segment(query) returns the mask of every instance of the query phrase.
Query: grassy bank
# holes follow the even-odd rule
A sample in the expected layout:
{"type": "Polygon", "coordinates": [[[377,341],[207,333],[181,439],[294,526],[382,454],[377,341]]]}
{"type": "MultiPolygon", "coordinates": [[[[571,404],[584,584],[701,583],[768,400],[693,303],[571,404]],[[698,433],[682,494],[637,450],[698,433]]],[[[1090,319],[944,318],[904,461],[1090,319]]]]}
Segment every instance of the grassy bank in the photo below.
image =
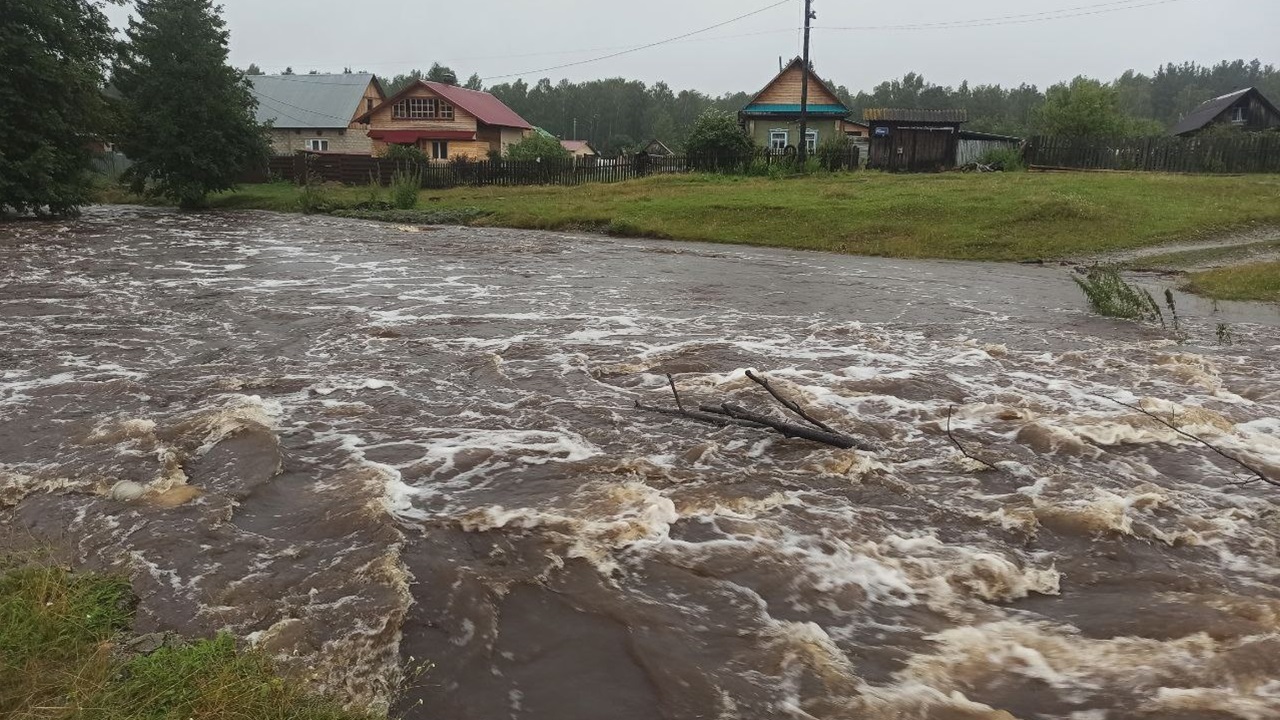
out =
{"type": "MultiPolygon", "coordinates": [[[[538,229],[591,229],[625,235],[809,249],[892,257],[1009,260],[1072,258],[1200,237],[1260,225],[1280,225],[1280,176],[1225,177],[1087,173],[1042,173],[907,175],[857,173],[776,179],[694,175],[572,187],[463,188],[422,192],[419,207],[431,211],[463,212],[475,216],[469,224],[538,229]]],[[[213,207],[298,210],[301,190],[285,183],[244,187],[212,198],[213,207]]],[[[369,188],[326,188],[327,198],[342,205],[369,200],[369,188]]]]}
{"type": "Polygon", "coordinates": [[[154,720],[163,719],[232,720],[371,720],[371,716],[346,712],[334,702],[307,693],[302,687],[274,676],[269,660],[258,654],[238,650],[229,635],[191,643],[168,644],[145,654],[130,646],[128,628],[133,614],[128,583],[118,578],[92,575],[75,575],[58,568],[40,565],[0,569],[0,717],[27,720],[93,719],[98,720],[154,720]]]}
{"type": "Polygon", "coordinates": [[[1280,262],[1264,262],[1226,267],[1191,274],[1186,288],[1195,293],[1222,300],[1246,300],[1280,302],[1280,262]]]}

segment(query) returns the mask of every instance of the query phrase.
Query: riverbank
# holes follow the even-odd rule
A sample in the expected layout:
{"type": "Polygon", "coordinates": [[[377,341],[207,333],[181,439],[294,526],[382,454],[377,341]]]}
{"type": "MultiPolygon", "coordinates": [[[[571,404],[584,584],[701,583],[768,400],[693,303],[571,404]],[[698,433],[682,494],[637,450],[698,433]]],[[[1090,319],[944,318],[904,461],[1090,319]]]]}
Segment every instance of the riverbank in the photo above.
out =
{"type": "MultiPolygon", "coordinates": [[[[859,173],[776,179],[700,175],[656,177],[633,182],[566,187],[464,188],[422,191],[418,208],[436,217],[458,217],[466,224],[530,229],[603,231],[609,234],[791,248],[899,258],[1018,261],[1075,259],[1280,225],[1280,176],[1183,176],[1150,174],[1042,173],[907,175],[859,173]]],[[[214,208],[298,211],[304,190],[289,184],[251,185],[210,198],[214,208]]],[[[318,191],[323,202],[346,208],[387,194],[370,188],[327,186],[318,191]]],[[[104,202],[131,202],[137,199],[111,191],[104,202]]]]}
{"type": "Polygon", "coordinates": [[[0,567],[0,688],[0,715],[16,719],[92,717],[104,720],[142,720],[146,718],[252,718],[268,720],[303,717],[316,720],[372,720],[375,716],[344,711],[336,702],[311,695],[299,685],[276,676],[268,659],[256,652],[239,650],[230,635],[188,643],[163,635],[134,636],[130,632],[133,600],[128,582],[120,577],[73,573],[47,564],[0,567]]]}

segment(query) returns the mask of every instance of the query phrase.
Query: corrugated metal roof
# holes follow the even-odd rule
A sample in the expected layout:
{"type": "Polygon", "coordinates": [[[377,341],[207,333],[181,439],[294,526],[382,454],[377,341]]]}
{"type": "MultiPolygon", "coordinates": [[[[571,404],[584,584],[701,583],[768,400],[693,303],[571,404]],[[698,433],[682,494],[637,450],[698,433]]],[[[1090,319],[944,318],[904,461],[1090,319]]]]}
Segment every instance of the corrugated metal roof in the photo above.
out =
{"type": "Polygon", "coordinates": [[[864,120],[872,122],[906,122],[929,123],[963,123],[968,121],[966,109],[906,109],[882,108],[864,110],[864,120]]]}
{"type": "Polygon", "coordinates": [[[1173,130],[1173,135],[1180,135],[1202,129],[1241,98],[1253,91],[1253,88],[1246,88],[1209,100],[1197,107],[1178,123],[1173,130]]]}
{"type": "Polygon", "coordinates": [[[489,125],[522,129],[533,129],[532,125],[490,93],[429,81],[420,81],[426,86],[440,96],[446,99],[475,117],[481,122],[489,125]]]}
{"type": "Polygon", "coordinates": [[[318,128],[347,128],[356,112],[363,109],[361,101],[365,90],[375,76],[367,73],[345,74],[287,75],[269,75],[249,76],[255,97],[258,101],[257,118],[260,123],[271,122],[274,127],[289,129],[318,128]]]}

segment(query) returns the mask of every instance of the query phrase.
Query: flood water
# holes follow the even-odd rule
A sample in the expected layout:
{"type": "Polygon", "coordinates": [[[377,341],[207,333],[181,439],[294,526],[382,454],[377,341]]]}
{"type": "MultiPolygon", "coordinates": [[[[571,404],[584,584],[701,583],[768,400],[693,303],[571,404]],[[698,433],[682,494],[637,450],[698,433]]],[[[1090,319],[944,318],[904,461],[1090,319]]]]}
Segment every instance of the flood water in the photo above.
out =
{"type": "Polygon", "coordinates": [[[1280,478],[1280,310],[1180,301],[1180,332],[1091,317],[1065,268],[883,260],[733,247],[482,229],[425,229],[261,213],[183,215],[154,209],[92,209],[81,221],[0,226],[0,548],[57,547],[79,566],[127,571],[141,600],[137,628],[203,636],[224,628],[258,643],[319,688],[411,718],[547,720],[793,718],[1068,718],[1280,718],[1280,488],[1247,481],[1243,468],[1108,398],[1141,406],[1280,478]],[[722,429],[634,410],[634,402],[673,406],[665,375],[672,373],[686,404],[731,402],[785,416],[743,372],[757,368],[823,420],[878,450],[841,451],[744,428],[722,429]],[[945,434],[949,408],[956,438],[999,470],[964,459],[945,434]]]}

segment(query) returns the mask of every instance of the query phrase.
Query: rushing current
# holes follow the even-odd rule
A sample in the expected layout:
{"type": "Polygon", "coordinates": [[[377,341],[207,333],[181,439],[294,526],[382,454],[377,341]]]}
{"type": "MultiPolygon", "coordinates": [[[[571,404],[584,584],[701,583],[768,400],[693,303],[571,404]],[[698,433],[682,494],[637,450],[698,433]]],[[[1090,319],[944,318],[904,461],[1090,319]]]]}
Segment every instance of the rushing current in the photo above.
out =
{"type": "Polygon", "coordinates": [[[128,573],[140,600],[137,628],[203,636],[226,629],[278,656],[287,670],[356,705],[390,708],[398,717],[499,720],[1125,718],[1266,720],[1280,716],[1280,488],[1253,481],[1243,466],[1118,401],[1140,408],[1274,478],[1280,478],[1280,310],[1272,306],[1215,306],[1178,295],[1178,329],[1091,316],[1067,268],[907,261],[541,232],[415,227],[260,213],[183,214],[139,208],[93,209],[76,222],[0,226],[0,549],[54,548],[77,566],[128,573]],[[743,427],[722,428],[637,410],[635,402],[674,408],[668,373],[686,405],[732,402],[785,420],[789,415],[744,374],[754,368],[821,420],[877,449],[844,451],[743,427]]]}

